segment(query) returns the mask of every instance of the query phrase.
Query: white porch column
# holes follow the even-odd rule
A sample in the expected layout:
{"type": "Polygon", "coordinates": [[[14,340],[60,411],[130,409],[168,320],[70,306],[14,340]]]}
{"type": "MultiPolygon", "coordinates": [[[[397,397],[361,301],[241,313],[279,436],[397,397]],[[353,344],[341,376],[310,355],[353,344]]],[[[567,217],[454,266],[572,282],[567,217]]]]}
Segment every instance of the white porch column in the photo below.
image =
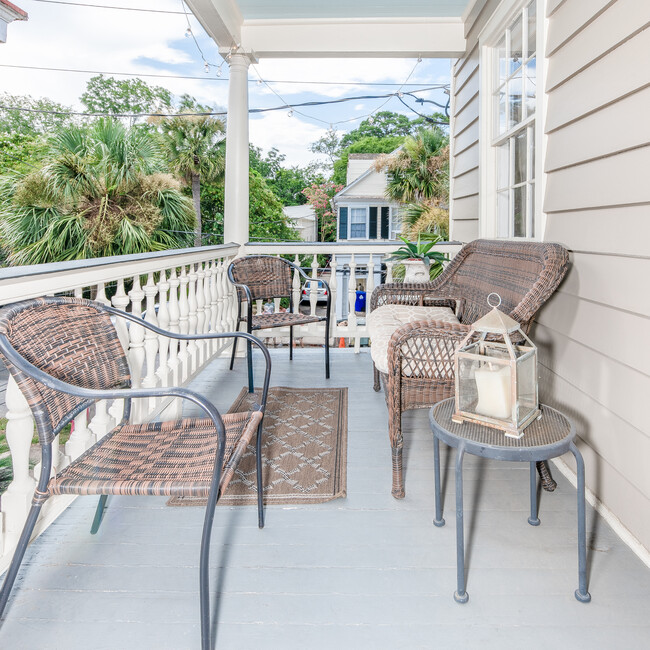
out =
{"type": "Polygon", "coordinates": [[[224,217],[224,243],[232,242],[243,244],[249,241],[249,134],[248,111],[248,68],[253,58],[247,54],[234,53],[229,56],[230,76],[226,139],[225,196],[224,217]]]}

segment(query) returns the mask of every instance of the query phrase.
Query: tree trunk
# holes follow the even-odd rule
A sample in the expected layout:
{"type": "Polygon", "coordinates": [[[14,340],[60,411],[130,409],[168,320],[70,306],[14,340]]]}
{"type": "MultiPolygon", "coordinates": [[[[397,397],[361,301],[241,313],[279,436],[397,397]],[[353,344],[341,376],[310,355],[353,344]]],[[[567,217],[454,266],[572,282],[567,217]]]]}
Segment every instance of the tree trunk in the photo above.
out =
{"type": "Polygon", "coordinates": [[[200,194],[200,178],[199,174],[192,174],[191,183],[193,200],[197,222],[195,233],[195,237],[194,246],[202,246],[202,226],[201,217],[200,194]]]}

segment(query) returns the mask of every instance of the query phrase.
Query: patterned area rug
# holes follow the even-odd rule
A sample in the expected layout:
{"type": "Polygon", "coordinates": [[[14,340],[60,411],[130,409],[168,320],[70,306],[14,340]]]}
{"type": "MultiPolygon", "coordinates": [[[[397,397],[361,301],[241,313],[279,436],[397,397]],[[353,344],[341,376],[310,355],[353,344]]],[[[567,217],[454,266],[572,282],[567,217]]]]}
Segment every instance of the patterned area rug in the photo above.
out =
{"type": "MultiPolygon", "coordinates": [[[[329,388],[325,389],[305,388],[271,387],[269,393],[265,415],[262,447],[264,498],[265,504],[298,504],[326,502],[346,495],[347,427],[347,388],[329,388]]],[[[218,502],[223,505],[251,505],[257,502],[255,459],[255,439],[253,439],[225,493],[218,502]]],[[[228,412],[246,411],[259,399],[260,389],[251,395],[244,387],[228,412]]],[[[206,504],[205,498],[173,497],[167,503],[173,506],[197,506],[206,504]]]]}

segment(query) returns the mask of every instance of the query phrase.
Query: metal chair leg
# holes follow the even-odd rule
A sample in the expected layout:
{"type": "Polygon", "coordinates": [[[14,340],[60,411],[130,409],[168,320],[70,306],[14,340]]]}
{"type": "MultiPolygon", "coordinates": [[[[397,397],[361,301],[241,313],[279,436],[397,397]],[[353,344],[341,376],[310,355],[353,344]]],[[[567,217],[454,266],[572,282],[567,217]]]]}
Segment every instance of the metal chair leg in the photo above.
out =
{"type": "MultiPolygon", "coordinates": [[[[233,369],[236,352],[238,340],[238,337],[234,337],[232,352],[231,356],[230,369],[231,370],[233,369]]],[[[238,316],[235,331],[239,331],[239,327],[241,322],[241,320],[238,316]]]]}
{"type": "Polygon", "coordinates": [[[292,361],[293,359],[293,326],[290,326],[289,329],[290,334],[289,339],[289,360],[292,361]]]}
{"type": "Polygon", "coordinates": [[[330,379],[330,369],[329,338],[329,317],[328,317],[325,324],[325,363],[326,379],[330,379]]]}
{"type": "Polygon", "coordinates": [[[459,603],[466,603],[469,598],[466,588],[465,577],[464,548],[464,528],[463,505],[463,488],[462,467],[465,450],[461,445],[457,450],[456,467],[456,526],[457,548],[457,589],[454,595],[454,600],[459,603]]]}
{"type": "Polygon", "coordinates": [[[206,509],[201,543],[199,576],[200,580],[200,613],[201,635],[201,646],[202,650],[212,650],[211,636],[210,613],[209,572],[209,565],[210,543],[213,522],[218,495],[218,481],[217,485],[213,486],[209,494],[206,509]]]}
{"type": "Polygon", "coordinates": [[[108,495],[101,495],[98,504],[93,521],[90,532],[93,535],[97,533],[100,527],[104,514],[108,495]]]}
{"type": "Polygon", "coordinates": [[[248,373],[249,393],[253,393],[254,391],[253,364],[252,361],[252,345],[250,341],[247,341],[247,357],[248,373]]]}
{"type": "Polygon", "coordinates": [[[539,526],[541,523],[538,516],[538,508],[537,497],[536,464],[533,460],[530,464],[530,516],[528,519],[528,523],[533,526],[539,526]]]}
{"type": "Polygon", "coordinates": [[[440,470],[440,464],[439,441],[438,437],[434,434],[434,438],[433,442],[434,446],[434,478],[435,500],[435,518],[433,522],[436,527],[441,527],[445,525],[445,521],[442,515],[441,481],[440,470]]]}
{"type": "Polygon", "coordinates": [[[28,544],[41,509],[43,502],[34,503],[33,502],[28,515],[8,570],[5,577],[0,594],[0,616],[1,618],[5,608],[28,544]]]}
{"type": "Polygon", "coordinates": [[[260,529],[264,527],[263,490],[262,469],[262,445],[263,423],[259,424],[257,433],[256,452],[257,489],[258,519],[258,526],[260,529]]]}
{"type": "Polygon", "coordinates": [[[577,477],[577,505],[578,527],[578,548],[579,570],[579,587],[575,592],[575,596],[578,601],[586,603],[590,602],[591,596],[587,590],[586,563],[586,525],[585,502],[585,490],[584,461],[580,452],[574,442],[570,442],[570,450],[574,456],[576,461],[577,477]]]}

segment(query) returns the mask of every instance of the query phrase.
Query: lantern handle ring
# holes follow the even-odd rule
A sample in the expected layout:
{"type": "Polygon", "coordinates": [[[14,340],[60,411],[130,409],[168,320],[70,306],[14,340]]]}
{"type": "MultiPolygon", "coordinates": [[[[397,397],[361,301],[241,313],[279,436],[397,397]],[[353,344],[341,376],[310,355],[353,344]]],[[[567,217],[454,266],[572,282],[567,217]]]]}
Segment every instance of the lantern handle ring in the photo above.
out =
{"type": "Polygon", "coordinates": [[[490,307],[497,308],[501,305],[502,301],[502,300],[499,294],[495,292],[491,292],[487,297],[487,302],[490,307]],[[495,297],[499,300],[497,304],[492,304],[491,299],[492,296],[497,296],[495,297]]]}

